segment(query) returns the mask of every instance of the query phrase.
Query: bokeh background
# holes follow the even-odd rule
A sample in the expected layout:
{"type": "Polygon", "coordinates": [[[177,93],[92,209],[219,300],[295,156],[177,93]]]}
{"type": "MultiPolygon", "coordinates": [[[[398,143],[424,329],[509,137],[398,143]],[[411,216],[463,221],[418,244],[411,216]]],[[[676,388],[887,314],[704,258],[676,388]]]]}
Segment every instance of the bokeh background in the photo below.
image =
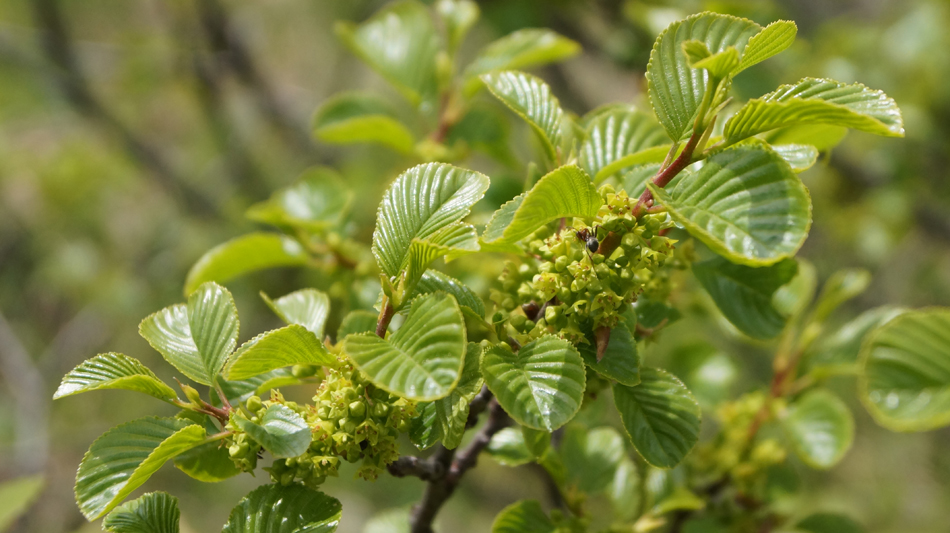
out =
{"type": "MultiPolygon", "coordinates": [[[[330,146],[313,141],[308,126],[314,110],[337,90],[372,89],[398,99],[385,83],[340,45],[332,29],[335,20],[363,21],[384,3],[376,0],[2,0],[0,8],[0,480],[43,471],[48,484],[38,501],[12,531],[46,533],[100,530],[84,522],[71,497],[75,470],[89,444],[107,428],[140,415],[173,413],[148,397],[120,392],[95,393],[53,403],[49,400],[62,375],[86,358],[109,350],[136,356],[166,379],[173,374],[137,334],[138,321],[153,311],[179,301],[187,268],[211,246],[254,229],[242,212],[313,164],[335,165],[358,191],[353,220],[369,233],[382,189],[398,172],[416,162],[379,148],[330,146]]],[[[478,2],[483,16],[461,51],[464,58],[495,38],[522,27],[549,27],[583,44],[583,53],[565,63],[537,70],[566,107],[580,114],[606,102],[645,102],[643,74],[655,35],[673,20],[706,9],[748,17],[763,25],[781,17],[798,22],[798,40],[790,50],[742,75],[734,85],[741,100],[808,75],[862,82],[895,98],[903,111],[908,137],[896,140],[854,133],[802,177],[813,195],[815,225],[801,255],[814,263],[821,280],[840,267],[866,267],[875,277],[869,290],[839,313],[839,322],[881,303],[920,306],[950,303],[950,4],[946,0],[491,0],[478,2]]],[[[898,435],[878,428],[849,393],[858,423],[856,443],[844,461],[830,472],[811,473],[800,467],[802,489],[794,504],[805,510],[843,510],[875,532],[946,532],[950,517],[950,430],[898,435]]],[[[444,513],[446,531],[487,531],[495,512],[520,497],[543,497],[543,487],[527,468],[507,469],[484,457],[444,513]]],[[[181,499],[185,532],[218,531],[235,502],[261,480],[243,476],[215,485],[203,485],[167,466],[145,488],[170,490],[181,499]]],[[[352,480],[346,472],[326,489],[344,502],[343,532],[359,532],[373,513],[417,501],[422,482],[385,477],[374,483],[352,480]]],[[[303,286],[326,287],[329,282],[313,272],[279,269],[229,283],[242,315],[242,340],[278,324],[255,293],[282,294],[303,286]]],[[[768,349],[725,340],[718,344],[745,363],[739,390],[757,386],[769,377],[768,349]]],[[[475,160],[469,164],[500,179],[489,197],[503,202],[524,171],[475,160]]],[[[513,143],[524,143],[529,134],[511,115],[513,143]]],[[[691,334],[686,323],[663,334],[671,342],[691,334]]],[[[844,377],[835,386],[846,393],[854,386],[844,377]]]]}

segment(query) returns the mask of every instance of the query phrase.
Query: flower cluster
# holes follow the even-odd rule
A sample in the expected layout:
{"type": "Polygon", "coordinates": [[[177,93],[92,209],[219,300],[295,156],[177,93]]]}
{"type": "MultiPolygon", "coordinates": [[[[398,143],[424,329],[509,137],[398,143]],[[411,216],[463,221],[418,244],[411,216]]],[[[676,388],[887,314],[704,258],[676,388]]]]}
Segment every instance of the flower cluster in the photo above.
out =
{"type": "Polygon", "coordinates": [[[573,227],[564,227],[556,231],[544,227],[530,237],[527,244],[527,254],[536,259],[519,264],[508,262],[501,278],[501,289],[493,290],[491,296],[502,318],[507,318],[515,337],[524,336],[534,338],[548,332],[556,332],[575,343],[585,341],[584,330],[616,327],[624,310],[644,292],[658,300],[664,300],[669,294],[669,275],[664,269],[674,256],[675,241],[664,234],[674,225],[666,213],[645,214],[638,217],[633,213],[638,200],[606,186],[601,189],[604,202],[593,227],[575,219],[573,227]]]}

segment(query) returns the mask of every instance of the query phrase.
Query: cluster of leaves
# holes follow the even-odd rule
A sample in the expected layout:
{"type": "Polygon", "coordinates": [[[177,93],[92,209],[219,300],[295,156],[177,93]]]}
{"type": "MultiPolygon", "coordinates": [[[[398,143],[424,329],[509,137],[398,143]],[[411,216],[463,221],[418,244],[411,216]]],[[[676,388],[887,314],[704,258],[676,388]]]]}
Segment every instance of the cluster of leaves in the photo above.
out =
{"type": "MultiPolygon", "coordinates": [[[[409,125],[379,97],[345,93],[322,106],[313,122],[316,137],[330,143],[376,142],[423,162],[401,173],[382,196],[371,244],[361,244],[346,219],[352,194],[333,170],[315,169],[247,214],[280,230],[242,236],[208,252],[190,272],[185,289],[189,301],[145,318],[139,331],[182,375],[209,389],[209,399],[184,384],[185,400],[136,360],[121,354],[101,354],[68,373],[55,397],[99,389],[126,389],[146,393],[182,409],[175,418],[144,418],[113,428],[94,443],[77,473],[76,500],[89,520],[106,515],[105,528],[122,533],[149,526],[177,532],[178,510],[171,495],[155,493],[118,505],[169,459],[190,476],[212,482],[255,469],[264,450],[277,460],[269,469],[274,483],[253,491],[234,510],[225,531],[333,531],[340,516],[340,502],[314,489],[344,461],[361,462],[357,475],[372,479],[397,458],[396,434],[405,430],[416,447],[459,448],[477,413],[471,406],[489,395],[516,426],[485,424],[488,452],[505,464],[539,463],[553,480],[565,509],[547,514],[536,501],[520,501],[502,511],[492,529],[497,532],[679,529],[687,520],[742,532],[789,520],[773,506],[773,470],[791,451],[813,468],[830,468],[847,452],[855,426],[845,403],[822,385],[833,374],[857,374],[861,398],[878,423],[901,432],[950,425],[950,310],[873,309],[837,331],[824,331],[829,314],[868,285],[866,273],[846,270],[829,279],[815,299],[816,275],[807,261],[794,259],[811,225],[811,200],[797,174],[817,161],[816,137],[827,124],[890,136],[903,136],[900,112],[888,96],[859,85],[807,78],[737,106],[728,95],[735,75],[791,46],[797,27],[784,20],[762,27],[748,20],[706,12],[674,23],[657,38],[646,74],[654,115],[630,105],[608,105],[579,117],[563,109],[545,81],[519,70],[576,54],[578,45],[547,30],[522,30],[490,44],[464,70],[456,67],[456,51],[479,11],[469,0],[439,0],[433,13],[416,1],[396,1],[360,25],[340,24],[338,34],[352,50],[398,89],[419,120],[409,125]],[[688,282],[689,269],[730,330],[756,342],[779,338],[771,386],[731,399],[725,394],[737,371],[728,357],[706,346],[684,346],[666,369],[644,364],[640,351],[680,315],[676,295],[688,282]],[[238,318],[233,299],[219,284],[254,270],[280,266],[324,267],[337,280],[329,294],[309,288],[267,302],[288,326],[259,335],[238,347],[238,318]],[[468,219],[490,186],[488,175],[451,165],[477,149],[506,165],[514,164],[502,115],[484,100],[481,88],[530,125],[540,156],[529,165],[525,191],[500,207],[482,229],[468,219]],[[492,290],[492,311],[469,286],[432,266],[476,253],[507,254],[509,266],[492,290]],[[287,402],[277,391],[265,402],[259,395],[273,388],[320,382],[313,406],[287,402]],[[601,495],[615,504],[610,524],[599,524],[587,501],[601,495]],[[695,452],[704,410],[716,411],[714,436],[695,452]],[[325,332],[332,297],[342,301],[335,336],[325,332]],[[621,425],[613,427],[598,400],[608,389],[621,425]]],[[[830,518],[820,514],[795,524],[800,530],[821,532],[830,518]]]]}

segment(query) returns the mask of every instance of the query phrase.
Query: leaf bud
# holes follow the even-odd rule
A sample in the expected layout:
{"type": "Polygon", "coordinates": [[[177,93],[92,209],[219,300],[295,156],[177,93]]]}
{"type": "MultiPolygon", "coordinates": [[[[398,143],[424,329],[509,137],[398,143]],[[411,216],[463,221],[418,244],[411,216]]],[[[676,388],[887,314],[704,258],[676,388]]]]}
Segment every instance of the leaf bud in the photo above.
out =
{"type": "Polygon", "coordinates": [[[246,406],[249,412],[255,413],[262,409],[263,405],[260,397],[255,395],[248,398],[246,402],[246,406]]]}

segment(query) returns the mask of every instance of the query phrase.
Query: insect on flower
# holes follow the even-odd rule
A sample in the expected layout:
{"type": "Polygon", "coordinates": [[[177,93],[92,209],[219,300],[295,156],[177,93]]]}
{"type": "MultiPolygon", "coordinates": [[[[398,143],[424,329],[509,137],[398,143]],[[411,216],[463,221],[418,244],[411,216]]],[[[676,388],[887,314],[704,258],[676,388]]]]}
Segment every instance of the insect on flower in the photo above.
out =
{"type": "Polygon", "coordinates": [[[578,239],[585,243],[589,253],[596,253],[599,248],[600,243],[596,236],[596,228],[587,228],[583,228],[575,231],[575,234],[578,239]]]}

